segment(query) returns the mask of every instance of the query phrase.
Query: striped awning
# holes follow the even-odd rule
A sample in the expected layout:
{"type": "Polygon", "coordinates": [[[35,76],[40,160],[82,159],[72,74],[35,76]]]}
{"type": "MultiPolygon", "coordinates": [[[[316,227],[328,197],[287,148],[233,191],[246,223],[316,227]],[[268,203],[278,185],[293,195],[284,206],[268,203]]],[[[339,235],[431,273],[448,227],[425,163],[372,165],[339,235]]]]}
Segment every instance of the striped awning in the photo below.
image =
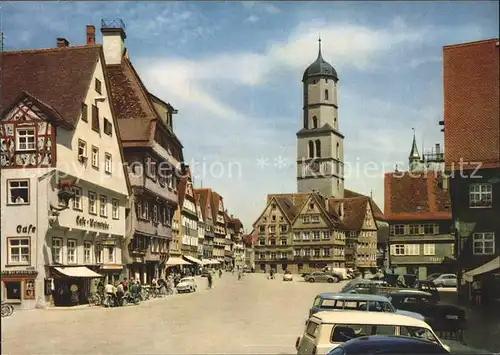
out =
{"type": "Polygon", "coordinates": [[[212,262],[210,263],[215,265],[216,264],[220,264],[220,262],[214,259],[209,260],[212,262]]]}

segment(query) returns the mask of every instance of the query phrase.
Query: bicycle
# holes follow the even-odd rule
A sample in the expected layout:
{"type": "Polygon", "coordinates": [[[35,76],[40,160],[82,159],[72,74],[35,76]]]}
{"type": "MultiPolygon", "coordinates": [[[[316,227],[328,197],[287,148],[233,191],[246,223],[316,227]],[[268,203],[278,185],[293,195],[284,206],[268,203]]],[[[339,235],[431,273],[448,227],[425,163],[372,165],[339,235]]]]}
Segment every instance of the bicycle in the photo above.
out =
{"type": "Polygon", "coordinates": [[[100,293],[91,293],[89,297],[88,296],[88,301],[89,307],[96,306],[101,306],[103,303],[103,299],[100,293]]]}
{"type": "Polygon", "coordinates": [[[14,307],[10,304],[6,303],[2,301],[1,306],[1,317],[4,317],[12,315],[14,311],[14,307]]]}

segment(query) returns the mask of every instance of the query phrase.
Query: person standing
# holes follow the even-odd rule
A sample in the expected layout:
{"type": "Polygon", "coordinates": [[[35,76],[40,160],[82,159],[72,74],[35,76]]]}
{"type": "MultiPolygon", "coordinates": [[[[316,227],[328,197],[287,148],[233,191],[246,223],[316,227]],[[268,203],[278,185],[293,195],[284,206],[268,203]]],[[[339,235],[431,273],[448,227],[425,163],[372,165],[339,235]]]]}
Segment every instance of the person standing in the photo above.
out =
{"type": "Polygon", "coordinates": [[[480,305],[481,307],[481,297],[482,289],[481,280],[479,279],[477,279],[473,282],[472,287],[472,288],[475,305],[479,307],[480,305]]]}
{"type": "Polygon", "coordinates": [[[123,283],[119,283],[116,288],[116,294],[117,302],[119,306],[122,306],[122,299],[124,295],[125,291],[124,290],[123,283]]]}
{"type": "Polygon", "coordinates": [[[212,275],[210,272],[207,276],[208,284],[208,288],[211,289],[212,289],[212,275]]]}
{"type": "Polygon", "coordinates": [[[222,269],[219,269],[219,278],[223,277],[222,276],[222,269]]]}

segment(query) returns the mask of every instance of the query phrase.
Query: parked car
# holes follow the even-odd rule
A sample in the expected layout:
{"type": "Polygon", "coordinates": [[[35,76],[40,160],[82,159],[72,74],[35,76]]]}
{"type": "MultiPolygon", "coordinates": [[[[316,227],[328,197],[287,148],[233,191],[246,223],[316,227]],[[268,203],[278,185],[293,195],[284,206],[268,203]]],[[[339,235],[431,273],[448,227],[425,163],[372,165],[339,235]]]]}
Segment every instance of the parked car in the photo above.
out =
{"type": "Polygon", "coordinates": [[[452,339],[462,340],[463,336],[463,330],[466,329],[466,320],[465,311],[457,306],[436,301],[430,293],[417,290],[395,290],[387,295],[389,299],[395,308],[418,313],[424,316],[426,321],[433,329],[444,337],[452,336],[452,339]]]}
{"type": "Polygon", "coordinates": [[[381,287],[389,287],[385,281],[381,280],[356,279],[355,279],[349,282],[342,288],[341,293],[354,293],[373,294],[377,293],[381,287]]]}
{"type": "Polygon", "coordinates": [[[328,282],[330,283],[339,282],[339,277],[335,276],[336,275],[331,275],[321,271],[316,271],[309,274],[304,277],[304,281],[313,283],[316,282],[328,282]]]}
{"type": "Polygon", "coordinates": [[[393,313],[384,312],[346,311],[338,310],[340,311],[329,312],[325,311],[317,313],[310,317],[306,325],[303,335],[297,338],[296,347],[298,354],[326,354],[332,349],[352,339],[375,335],[408,336],[412,338],[423,339],[436,344],[446,349],[445,345],[441,342],[432,329],[427,323],[413,318],[393,313]]]}
{"type": "Polygon", "coordinates": [[[178,293],[189,292],[195,292],[197,288],[196,282],[194,278],[195,277],[185,277],[180,280],[176,287],[178,293]]]}
{"type": "Polygon", "coordinates": [[[432,280],[436,287],[456,287],[457,285],[457,276],[454,274],[443,274],[432,280]]]}
{"type": "Polygon", "coordinates": [[[283,276],[283,281],[293,281],[293,277],[291,272],[289,271],[285,271],[284,275],[283,276]]]}
{"type": "Polygon", "coordinates": [[[441,275],[443,274],[441,273],[433,273],[429,275],[428,274],[427,281],[432,281],[441,275]]]}
{"type": "Polygon", "coordinates": [[[374,335],[350,340],[328,352],[328,355],[381,355],[410,354],[415,355],[438,354],[449,354],[447,346],[443,347],[438,344],[426,340],[403,336],[392,336],[374,335]]]}
{"type": "Polygon", "coordinates": [[[252,269],[248,267],[244,267],[242,271],[244,273],[251,273],[252,271],[252,269]]]}
{"type": "Polygon", "coordinates": [[[386,297],[377,295],[361,294],[337,293],[320,293],[315,298],[312,306],[309,312],[309,317],[321,311],[346,310],[359,310],[375,312],[382,312],[395,313],[415,318],[420,320],[424,320],[423,316],[417,313],[403,310],[397,310],[392,304],[390,300],[386,297]]]}

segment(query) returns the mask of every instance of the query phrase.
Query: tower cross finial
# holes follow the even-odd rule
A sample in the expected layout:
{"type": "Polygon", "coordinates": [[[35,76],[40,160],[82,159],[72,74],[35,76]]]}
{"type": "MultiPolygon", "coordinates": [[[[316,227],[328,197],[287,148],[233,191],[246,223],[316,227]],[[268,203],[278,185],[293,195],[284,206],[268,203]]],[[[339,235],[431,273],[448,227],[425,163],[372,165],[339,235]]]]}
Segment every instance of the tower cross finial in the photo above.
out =
{"type": "Polygon", "coordinates": [[[319,34],[318,38],[318,42],[319,46],[318,56],[321,56],[321,35],[319,34]]]}

